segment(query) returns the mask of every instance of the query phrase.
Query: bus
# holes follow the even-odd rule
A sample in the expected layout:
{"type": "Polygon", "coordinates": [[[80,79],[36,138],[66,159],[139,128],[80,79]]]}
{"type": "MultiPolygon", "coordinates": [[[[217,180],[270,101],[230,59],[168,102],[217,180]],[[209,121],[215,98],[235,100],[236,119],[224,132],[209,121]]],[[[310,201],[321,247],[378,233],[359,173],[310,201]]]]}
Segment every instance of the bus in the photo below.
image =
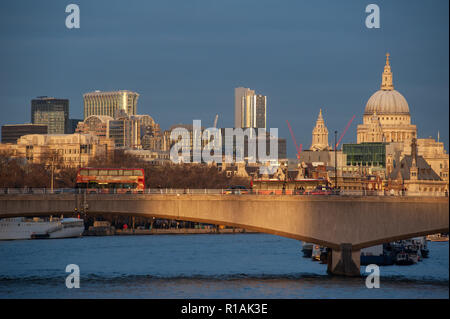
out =
{"type": "Polygon", "coordinates": [[[267,179],[269,180],[257,179],[253,179],[251,182],[252,193],[256,194],[267,195],[283,195],[281,194],[294,195],[309,194],[318,187],[324,185],[328,185],[328,180],[321,178],[316,179],[311,179],[289,180],[285,181],[283,180],[267,179]]]}
{"type": "Polygon", "coordinates": [[[76,182],[76,188],[84,190],[88,193],[108,193],[112,194],[131,193],[135,193],[140,194],[144,193],[145,183],[144,170],[139,168],[80,168],[77,173],[76,182]]]}

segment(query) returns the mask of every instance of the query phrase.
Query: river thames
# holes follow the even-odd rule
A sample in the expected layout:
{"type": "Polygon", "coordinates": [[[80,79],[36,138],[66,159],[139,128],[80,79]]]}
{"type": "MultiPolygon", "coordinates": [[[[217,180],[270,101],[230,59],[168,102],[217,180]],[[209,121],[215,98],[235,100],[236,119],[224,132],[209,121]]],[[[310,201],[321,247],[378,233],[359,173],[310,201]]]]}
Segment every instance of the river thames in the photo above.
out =
{"type": "MultiPolygon", "coordinates": [[[[412,266],[380,266],[380,288],[368,289],[365,285],[365,278],[345,278],[326,275],[326,265],[302,257],[301,242],[267,234],[212,234],[206,235],[170,235],[87,237],[70,239],[5,241],[0,242],[0,298],[296,298],[449,298],[449,242],[428,242],[430,257],[412,266]],[[68,264],[77,264],[80,269],[80,289],[67,289],[65,283],[67,275],[65,271],[68,264]]],[[[366,267],[360,267],[363,274],[366,267]]]]}

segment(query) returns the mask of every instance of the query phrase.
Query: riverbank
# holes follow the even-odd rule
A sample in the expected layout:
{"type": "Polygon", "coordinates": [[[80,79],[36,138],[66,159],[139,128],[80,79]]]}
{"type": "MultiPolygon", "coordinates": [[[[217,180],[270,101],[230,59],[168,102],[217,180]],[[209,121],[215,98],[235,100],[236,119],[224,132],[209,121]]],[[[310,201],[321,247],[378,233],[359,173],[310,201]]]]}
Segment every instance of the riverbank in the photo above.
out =
{"type": "Polygon", "coordinates": [[[170,228],[166,229],[119,229],[109,232],[100,231],[92,230],[86,230],[82,236],[99,236],[118,235],[122,236],[133,235],[166,235],[170,234],[175,235],[202,234],[235,234],[254,233],[258,232],[250,231],[245,229],[237,228],[227,228],[223,229],[217,228],[170,228]]]}

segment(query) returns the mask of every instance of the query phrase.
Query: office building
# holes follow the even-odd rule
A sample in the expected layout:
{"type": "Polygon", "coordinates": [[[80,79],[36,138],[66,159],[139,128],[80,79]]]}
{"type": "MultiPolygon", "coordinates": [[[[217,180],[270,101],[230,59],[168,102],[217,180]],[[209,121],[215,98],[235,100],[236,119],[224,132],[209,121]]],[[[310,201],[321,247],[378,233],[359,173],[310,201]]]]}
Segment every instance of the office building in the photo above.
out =
{"type": "Polygon", "coordinates": [[[119,117],[121,112],[124,112],[128,115],[136,115],[137,111],[137,102],[139,97],[138,93],[126,90],[118,90],[120,91],[104,92],[98,91],[87,93],[83,95],[84,103],[84,119],[85,119],[92,115],[103,115],[115,118],[119,117]]]}
{"type": "Polygon", "coordinates": [[[12,125],[3,125],[1,129],[1,143],[17,143],[17,140],[22,136],[30,134],[47,134],[47,129],[48,129],[47,125],[39,124],[14,124],[12,125]]]}
{"type": "Polygon", "coordinates": [[[255,91],[248,88],[239,87],[235,89],[235,128],[266,128],[266,116],[267,100],[266,96],[262,95],[255,94],[255,91]]]}
{"type": "Polygon", "coordinates": [[[90,160],[96,156],[107,156],[114,147],[111,140],[102,138],[89,134],[32,134],[23,136],[18,139],[17,144],[0,144],[0,152],[11,152],[12,156],[16,158],[25,158],[29,163],[50,165],[52,163],[60,167],[70,167],[74,168],[88,165],[90,160]]]}
{"type": "Polygon", "coordinates": [[[159,124],[157,124],[151,116],[144,114],[146,115],[132,115],[131,114],[130,119],[135,120],[139,122],[140,130],[140,138],[142,138],[147,135],[150,136],[155,136],[160,135],[161,132],[159,124]]]}
{"type": "Polygon", "coordinates": [[[346,154],[346,166],[377,166],[385,168],[386,166],[386,147],[387,143],[377,142],[378,143],[372,143],[347,144],[343,144],[343,153],[346,154]]]}
{"type": "Polygon", "coordinates": [[[113,121],[113,117],[107,116],[91,115],[83,121],[77,124],[76,133],[86,134],[90,134],[101,137],[105,138],[109,138],[109,121],[113,121]]]}
{"type": "Polygon", "coordinates": [[[254,99],[255,99],[254,117],[255,121],[255,128],[266,128],[266,113],[267,97],[263,95],[256,95],[254,99]]]}
{"type": "Polygon", "coordinates": [[[40,124],[47,125],[48,129],[48,134],[66,134],[69,130],[69,99],[58,99],[51,97],[41,96],[31,101],[31,120],[32,124],[40,124]]]}
{"type": "Polygon", "coordinates": [[[130,117],[126,117],[109,121],[109,138],[113,140],[115,147],[120,148],[141,148],[140,129],[140,124],[139,120],[130,117]]]}
{"type": "Polygon", "coordinates": [[[77,127],[79,123],[83,121],[84,120],[78,119],[69,119],[69,128],[67,134],[71,134],[75,133],[77,127]]]}

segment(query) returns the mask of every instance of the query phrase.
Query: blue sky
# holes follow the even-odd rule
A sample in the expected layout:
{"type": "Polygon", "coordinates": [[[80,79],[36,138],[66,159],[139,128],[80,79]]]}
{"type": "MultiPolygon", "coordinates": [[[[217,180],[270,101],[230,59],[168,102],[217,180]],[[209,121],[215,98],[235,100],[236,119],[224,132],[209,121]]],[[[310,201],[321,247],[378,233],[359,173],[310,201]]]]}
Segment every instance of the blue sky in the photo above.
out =
{"type": "Polygon", "coordinates": [[[106,1],[102,0],[0,1],[0,125],[30,122],[30,99],[42,95],[69,99],[71,118],[83,118],[82,94],[94,90],[130,89],[139,93],[138,114],[150,114],[165,130],[175,123],[192,123],[192,119],[201,119],[204,126],[211,126],[218,112],[220,127],[232,127],[234,115],[234,88],[240,86],[249,87],[268,97],[268,127],[279,127],[279,135],[287,138],[289,154],[293,157],[294,149],[286,123],[290,121],[297,139],[306,148],[310,146],[312,129],[321,107],[330,133],[336,130],[341,132],[354,114],[357,116],[342,142],[356,142],[356,125],[361,123],[365,105],[370,96],[380,87],[386,51],[390,53],[395,88],[406,97],[409,104],[413,123],[417,125],[419,137],[437,136],[438,131],[448,150],[449,130],[449,2],[445,0],[419,1],[374,1],[346,0],[342,1],[207,0],[106,1]],[[81,14],[81,29],[65,28],[65,6],[71,3],[79,4],[81,14]],[[381,29],[367,29],[364,22],[366,18],[365,7],[371,3],[379,4],[381,12],[381,29]]]}

